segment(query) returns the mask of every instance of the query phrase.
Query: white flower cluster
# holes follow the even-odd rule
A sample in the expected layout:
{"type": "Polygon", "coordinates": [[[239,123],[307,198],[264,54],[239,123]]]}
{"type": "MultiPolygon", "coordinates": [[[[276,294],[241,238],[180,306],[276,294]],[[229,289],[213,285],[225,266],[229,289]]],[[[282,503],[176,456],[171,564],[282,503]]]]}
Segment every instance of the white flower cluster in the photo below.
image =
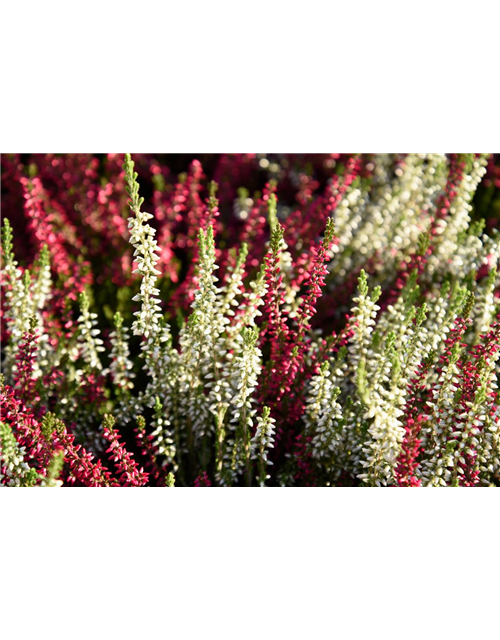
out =
{"type": "Polygon", "coordinates": [[[366,193],[357,181],[349,188],[335,213],[336,229],[339,240],[334,247],[328,287],[337,289],[353,269],[360,268],[359,288],[350,325],[351,332],[346,358],[331,358],[310,381],[305,431],[313,436],[310,451],[331,482],[338,479],[340,470],[373,485],[393,485],[405,433],[403,419],[408,399],[408,391],[421,365],[428,360],[431,366],[423,371],[421,382],[426,390],[433,389],[435,398],[422,427],[424,442],[421,463],[415,472],[424,484],[451,484],[461,472],[458,464],[463,458],[462,450],[478,453],[472,457],[483,482],[487,484],[495,466],[498,426],[491,398],[499,371],[497,358],[490,364],[474,403],[463,413],[457,404],[458,372],[453,367],[440,379],[437,364],[446,347],[446,340],[472,289],[476,292],[473,329],[462,338],[470,346],[481,343],[500,310],[498,291],[499,235],[481,235],[482,225],[470,222],[470,200],[485,170],[483,156],[473,159],[458,188],[445,221],[439,220],[434,234],[428,233],[446,178],[446,157],[438,155],[410,155],[397,159],[396,169],[391,176],[394,158],[379,156],[374,157],[374,182],[366,193]],[[381,310],[376,303],[380,289],[369,295],[363,265],[378,255],[371,265],[374,284],[391,289],[400,265],[419,255],[424,259],[423,269],[411,273],[396,302],[381,310]],[[322,431],[331,411],[342,426],[334,438],[335,456],[331,457],[328,436],[322,431]],[[460,427],[464,446],[448,452],[450,435],[460,427]],[[478,269],[489,269],[489,277],[475,278],[478,269]],[[332,403],[331,395],[336,386],[340,389],[332,403]],[[426,253],[430,241],[433,251],[426,253]]]}
{"type": "MultiPolygon", "coordinates": [[[[230,405],[245,416],[247,433],[252,423],[251,392],[257,382],[259,354],[255,344],[250,348],[242,337],[245,326],[253,327],[266,290],[263,271],[251,285],[249,293],[244,291],[243,276],[248,248],[243,244],[239,253],[233,255],[222,287],[217,287],[215,246],[212,225],[199,231],[197,273],[192,312],[179,334],[179,349],[173,348],[169,328],[163,321],[156,287],[158,252],[154,229],[146,223],[152,217],[140,211],[142,200],[139,196],[137,178],[131,159],[127,156],[125,166],[133,216],[129,220],[129,228],[141,279],[141,291],[133,300],[141,302],[141,309],[132,327],[135,334],[145,336],[142,348],[150,380],[145,393],[141,395],[140,402],[155,407],[154,430],[154,444],[165,458],[163,464],[173,464],[177,452],[186,453],[202,442],[215,429],[218,446],[217,468],[219,481],[223,484],[233,462],[231,458],[242,443],[228,436],[234,417],[226,417],[230,405]],[[234,313],[242,296],[246,301],[243,313],[234,313]],[[243,378],[245,386],[237,388],[243,378]],[[238,406],[244,395],[243,406],[238,406]]],[[[243,446],[244,460],[249,458],[249,442],[243,446]]],[[[116,344],[116,368],[121,361],[119,355],[120,347],[116,344]]]]}
{"type": "Polygon", "coordinates": [[[135,376],[133,369],[133,363],[130,358],[129,339],[129,331],[127,327],[123,326],[123,319],[120,313],[115,313],[114,320],[115,329],[110,335],[111,346],[109,370],[104,373],[109,373],[117,391],[118,404],[114,416],[117,420],[127,422],[133,418],[133,406],[135,401],[130,397],[130,392],[134,387],[133,379],[135,376]]]}
{"type": "Polygon", "coordinates": [[[335,255],[329,269],[332,275],[329,285],[332,289],[342,284],[347,276],[355,270],[361,268],[372,258],[383,255],[384,259],[376,261],[376,268],[380,273],[381,280],[391,277],[397,265],[410,255],[417,243],[418,236],[430,226],[432,208],[444,182],[446,157],[440,154],[408,154],[391,175],[394,158],[387,155],[375,155],[374,160],[374,183],[367,192],[355,182],[350,186],[335,213],[336,234],[340,242],[331,248],[335,255]]]}
{"type": "Polygon", "coordinates": [[[381,387],[375,391],[371,405],[365,417],[373,419],[368,429],[369,439],[363,449],[364,459],[361,464],[366,471],[357,476],[368,484],[378,486],[392,484],[394,480],[394,469],[400,452],[404,434],[404,429],[399,419],[403,414],[401,407],[404,403],[404,395],[402,390],[397,387],[390,390],[381,387]]]}
{"type": "Polygon", "coordinates": [[[3,261],[0,282],[2,286],[6,287],[5,300],[7,312],[5,321],[7,330],[10,335],[9,343],[2,349],[4,358],[2,365],[2,370],[8,382],[12,382],[17,366],[15,361],[23,335],[30,330],[30,322],[32,317],[36,317],[37,337],[37,351],[33,374],[35,378],[40,376],[43,368],[47,365],[47,360],[50,350],[47,337],[44,332],[42,311],[50,294],[52,284],[48,251],[47,246],[43,247],[39,259],[36,264],[38,271],[33,280],[29,270],[23,271],[19,268],[12,251],[12,229],[9,222],[6,218],[3,225],[2,237],[3,261]]]}
{"type": "MultiPolygon", "coordinates": [[[[139,197],[139,185],[131,156],[127,153],[124,166],[130,200],[129,205],[133,215],[128,220],[129,240],[134,248],[134,256],[137,266],[133,273],[139,273],[141,277],[140,292],[131,299],[142,304],[140,310],[134,313],[136,317],[132,325],[133,334],[143,337],[141,350],[149,380],[145,393],[140,395],[136,405],[142,406],[155,407],[155,441],[165,458],[164,463],[168,464],[175,455],[175,447],[172,440],[171,422],[168,416],[176,413],[176,403],[175,398],[180,374],[178,364],[178,354],[172,347],[172,340],[169,326],[164,321],[160,305],[159,290],[155,285],[162,272],[156,268],[159,259],[159,249],[155,236],[155,229],[147,222],[153,218],[152,214],[141,211],[143,199],[139,197]],[[163,410],[163,416],[158,413],[158,406],[163,410]]],[[[138,408],[124,400],[122,406],[123,416],[130,419],[133,410],[138,408]]],[[[129,369],[125,356],[123,363],[129,369]]]]}
{"type": "Polygon", "coordinates": [[[143,199],[139,197],[139,185],[137,181],[137,174],[134,170],[134,164],[129,154],[126,154],[124,165],[128,191],[130,198],[129,206],[133,215],[128,218],[129,240],[134,248],[134,258],[138,267],[133,271],[141,275],[140,292],[131,299],[142,304],[139,311],[134,313],[135,319],[132,325],[132,334],[144,337],[141,349],[150,381],[144,400],[150,407],[154,403],[154,399],[159,392],[159,388],[162,372],[170,359],[169,355],[171,338],[169,328],[163,321],[159,296],[160,290],[156,287],[157,277],[162,273],[155,267],[160,259],[158,254],[159,249],[155,236],[155,229],[148,224],[148,220],[153,218],[152,214],[141,211],[143,199]]]}
{"type": "Polygon", "coordinates": [[[232,307],[238,306],[238,302],[237,297],[243,293],[243,278],[245,262],[248,254],[248,245],[244,242],[239,251],[230,251],[230,257],[234,260],[234,264],[229,264],[227,270],[226,281],[222,291],[223,299],[221,312],[225,315],[234,316],[235,312],[232,307]]]}
{"type": "Polygon", "coordinates": [[[352,300],[357,304],[352,310],[353,316],[355,320],[353,324],[353,335],[350,340],[349,351],[351,361],[357,369],[357,384],[360,389],[364,385],[364,381],[366,372],[366,362],[371,342],[371,335],[376,322],[377,311],[381,308],[376,303],[380,295],[380,286],[369,297],[368,292],[367,276],[363,269],[359,276],[358,296],[352,300]]]}
{"type": "Polygon", "coordinates": [[[334,386],[331,379],[329,362],[324,362],[317,375],[313,376],[310,382],[306,413],[306,426],[312,437],[312,455],[319,460],[325,459],[327,468],[330,460],[334,459],[342,440],[342,432],[345,422],[341,406],[337,403],[337,398],[340,394],[340,389],[334,386]]]}
{"type": "Polygon", "coordinates": [[[103,368],[98,354],[104,351],[103,340],[99,337],[100,331],[97,327],[97,320],[98,315],[89,311],[89,301],[86,293],[81,293],[79,299],[80,309],[81,313],[77,320],[79,328],[78,341],[80,345],[81,356],[84,362],[97,371],[101,371],[103,368]]]}
{"type": "Polygon", "coordinates": [[[479,292],[476,298],[476,303],[474,313],[474,332],[473,337],[475,343],[479,340],[481,336],[487,333],[494,319],[500,310],[500,304],[499,299],[495,296],[495,292],[498,288],[499,284],[497,268],[493,267],[489,272],[486,284],[484,288],[480,288],[479,292]]]}
{"type": "Polygon", "coordinates": [[[4,359],[2,365],[2,370],[8,382],[13,380],[17,367],[15,360],[18,352],[22,337],[30,328],[30,320],[32,313],[32,300],[30,295],[31,285],[31,278],[28,270],[22,274],[20,269],[15,266],[17,263],[5,266],[5,273],[8,279],[7,282],[12,287],[6,291],[5,296],[9,310],[6,320],[6,328],[10,335],[10,339],[4,350],[4,359]]]}
{"type": "Polygon", "coordinates": [[[265,486],[265,482],[271,477],[266,472],[267,466],[273,464],[268,458],[268,450],[274,447],[275,420],[270,414],[270,409],[266,406],[263,410],[262,416],[257,416],[257,427],[256,432],[251,441],[252,458],[257,459],[259,471],[258,480],[260,486],[265,486]]]}
{"type": "Polygon", "coordinates": [[[472,267],[477,268],[477,259],[481,244],[478,238],[473,235],[469,235],[465,243],[460,241],[460,236],[467,231],[470,220],[470,213],[472,209],[470,202],[485,172],[486,160],[483,156],[473,161],[471,171],[465,174],[457,190],[457,194],[449,209],[449,215],[439,221],[437,229],[437,239],[433,253],[429,258],[428,270],[430,274],[440,270],[451,261],[451,270],[463,278],[472,267]],[[479,250],[474,250],[475,245],[479,250]],[[468,264],[468,269],[463,267],[468,264]]]}
{"type": "Polygon", "coordinates": [[[161,273],[155,266],[160,258],[157,254],[159,248],[155,239],[155,230],[147,223],[153,216],[136,208],[133,217],[128,218],[128,227],[130,235],[130,241],[134,248],[134,258],[138,267],[133,271],[141,275],[140,292],[131,299],[141,303],[141,310],[134,313],[136,319],[132,326],[134,335],[144,336],[147,340],[150,336],[155,336],[159,329],[159,321],[161,317],[160,301],[158,297],[160,291],[155,286],[157,278],[161,273]]]}
{"type": "Polygon", "coordinates": [[[179,341],[181,346],[180,363],[183,374],[180,387],[181,407],[190,419],[193,436],[197,440],[205,435],[213,422],[209,417],[211,413],[219,422],[228,404],[228,384],[224,379],[222,370],[226,355],[226,347],[223,333],[229,321],[222,313],[222,302],[219,296],[222,290],[216,286],[218,280],[214,273],[218,268],[215,262],[215,249],[212,226],[210,224],[206,231],[200,229],[199,238],[198,286],[192,304],[192,313],[181,332],[179,341]],[[204,393],[205,388],[209,390],[208,396],[204,393]]]}
{"type": "Polygon", "coordinates": [[[170,428],[170,423],[164,416],[163,407],[158,396],[155,401],[152,437],[154,437],[154,444],[158,452],[163,458],[162,467],[170,466],[174,472],[177,471],[176,456],[176,448],[174,438],[170,428]]]}
{"type": "Polygon", "coordinates": [[[10,428],[7,424],[0,422],[0,485],[13,486],[24,486],[29,483],[29,479],[33,472],[24,460],[26,454],[25,447],[19,446],[10,428]],[[1,468],[5,468],[5,474],[1,473],[1,468]]]}
{"type": "Polygon", "coordinates": [[[246,468],[248,481],[251,452],[250,442],[254,416],[256,411],[253,407],[253,394],[256,388],[261,370],[261,363],[262,353],[257,346],[258,334],[257,327],[243,328],[240,339],[242,344],[231,368],[231,375],[229,382],[231,393],[228,412],[229,416],[228,432],[225,448],[227,452],[223,459],[221,455],[221,462],[218,471],[221,481],[228,477],[235,481],[242,470],[246,468]]]}
{"type": "Polygon", "coordinates": [[[128,328],[123,325],[123,319],[118,312],[114,317],[115,330],[110,334],[111,346],[109,371],[115,385],[126,392],[134,387],[132,380],[135,376],[133,369],[133,364],[130,359],[128,328]]]}
{"type": "Polygon", "coordinates": [[[128,219],[129,241],[134,248],[134,257],[137,267],[133,272],[141,274],[140,292],[131,299],[141,303],[140,311],[134,313],[136,318],[132,325],[133,334],[146,337],[146,344],[142,346],[146,357],[155,338],[160,329],[161,311],[159,296],[159,289],[155,288],[157,277],[162,273],[155,267],[159,260],[159,248],[155,238],[155,229],[147,223],[155,216],[140,209],[144,199],[139,197],[139,185],[137,180],[138,174],[134,170],[134,163],[131,158],[130,154],[126,154],[124,166],[128,192],[130,196],[129,206],[132,214],[128,219]]]}
{"type": "MultiPolygon", "coordinates": [[[[483,484],[489,485],[492,483],[486,478],[494,476],[498,477],[500,473],[500,405],[497,405],[493,410],[490,415],[486,414],[484,418],[483,436],[478,447],[478,458],[479,470],[486,477],[481,480],[483,484]]],[[[492,386],[496,387],[496,383],[492,383],[492,386]]]]}
{"type": "MultiPolygon", "coordinates": [[[[46,301],[50,298],[51,294],[52,284],[50,261],[48,249],[46,245],[44,245],[41,251],[39,260],[38,261],[38,274],[34,283],[32,294],[33,306],[36,310],[41,311],[44,309],[46,301]]],[[[43,323],[40,313],[39,315],[39,323],[43,323]]]]}
{"type": "Polygon", "coordinates": [[[38,272],[33,284],[32,297],[33,311],[37,321],[37,351],[33,374],[35,378],[40,377],[54,362],[56,355],[49,342],[49,337],[45,331],[42,311],[44,310],[47,300],[51,297],[52,283],[49,252],[47,246],[43,245],[38,262],[38,272]]]}
{"type": "Polygon", "coordinates": [[[265,279],[265,273],[263,265],[254,281],[250,281],[250,291],[244,292],[242,297],[245,301],[242,312],[234,317],[233,322],[227,328],[229,337],[239,335],[244,326],[255,326],[255,319],[263,314],[258,308],[263,305],[266,292],[268,288],[265,279]]]}

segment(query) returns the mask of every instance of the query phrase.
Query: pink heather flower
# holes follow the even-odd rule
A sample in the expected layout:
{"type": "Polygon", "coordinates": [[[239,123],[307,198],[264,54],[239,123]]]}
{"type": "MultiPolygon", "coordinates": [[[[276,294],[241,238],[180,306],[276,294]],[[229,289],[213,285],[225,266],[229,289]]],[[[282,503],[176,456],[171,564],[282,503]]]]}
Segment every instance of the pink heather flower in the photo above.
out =
{"type": "Polygon", "coordinates": [[[19,391],[20,399],[27,405],[31,405],[35,404],[40,400],[36,390],[36,381],[33,376],[34,370],[34,364],[36,360],[38,338],[35,328],[23,334],[16,357],[16,369],[14,385],[19,391]]]}
{"type": "Polygon", "coordinates": [[[112,458],[121,474],[119,480],[125,486],[143,486],[147,484],[149,474],[143,471],[143,469],[138,467],[131,453],[129,453],[121,442],[121,439],[118,433],[114,428],[114,418],[109,415],[105,415],[103,423],[103,435],[110,444],[106,452],[111,454],[110,458],[112,458]]]}
{"type": "Polygon", "coordinates": [[[260,265],[265,249],[265,242],[268,232],[267,215],[269,204],[269,198],[274,194],[275,198],[277,189],[276,184],[267,182],[263,190],[263,194],[250,209],[248,215],[241,233],[241,244],[246,243],[249,248],[249,252],[247,262],[249,268],[256,268],[260,265]]]}
{"type": "Polygon", "coordinates": [[[194,482],[194,486],[199,487],[208,487],[212,486],[211,482],[206,471],[200,473],[194,482]]]}

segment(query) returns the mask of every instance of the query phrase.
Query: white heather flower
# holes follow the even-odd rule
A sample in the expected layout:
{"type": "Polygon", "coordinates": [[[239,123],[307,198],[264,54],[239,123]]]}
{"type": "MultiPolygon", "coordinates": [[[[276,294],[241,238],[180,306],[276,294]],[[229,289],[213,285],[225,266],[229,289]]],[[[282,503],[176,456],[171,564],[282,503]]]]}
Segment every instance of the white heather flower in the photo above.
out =
{"type": "Polygon", "coordinates": [[[32,483],[29,480],[31,474],[36,478],[37,474],[29,466],[24,460],[26,453],[25,448],[18,444],[13,434],[11,428],[6,424],[0,421],[0,484],[5,484],[8,486],[25,486],[32,483]],[[5,467],[5,476],[1,472],[2,467],[5,467]]]}
{"type": "Polygon", "coordinates": [[[250,291],[245,292],[242,297],[245,301],[242,313],[237,315],[232,323],[227,329],[229,336],[234,336],[239,335],[244,326],[255,326],[255,319],[263,314],[258,309],[264,304],[264,300],[268,287],[265,278],[264,264],[261,268],[254,281],[250,281],[250,291]]]}
{"type": "Polygon", "coordinates": [[[499,310],[499,303],[495,295],[498,285],[497,270],[495,266],[489,273],[485,283],[479,290],[476,296],[476,301],[474,313],[474,341],[478,343],[480,336],[487,333],[499,310]]]}
{"type": "Polygon", "coordinates": [[[321,367],[319,373],[313,376],[310,382],[306,413],[306,425],[312,437],[311,445],[313,457],[319,460],[326,459],[326,465],[330,466],[329,461],[333,459],[341,444],[343,426],[345,422],[341,406],[337,401],[340,391],[339,387],[334,387],[331,380],[329,363],[325,362],[321,367]]]}
{"type": "Polygon", "coordinates": [[[133,333],[148,338],[158,332],[161,313],[160,301],[158,297],[160,291],[155,286],[157,278],[161,273],[155,266],[160,259],[158,254],[159,248],[154,237],[156,231],[146,222],[154,216],[150,214],[137,209],[134,216],[128,219],[128,225],[130,236],[130,242],[134,247],[134,257],[138,266],[133,272],[142,275],[140,291],[132,300],[141,302],[141,308],[139,312],[135,312],[136,319],[132,326],[133,333]]]}
{"type": "Polygon", "coordinates": [[[380,288],[376,288],[371,297],[368,294],[368,289],[366,273],[362,269],[359,279],[358,296],[352,300],[357,304],[352,310],[355,321],[353,328],[353,335],[350,339],[349,350],[350,360],[357,371],[356,375],[359,381],[364,372],[365,367],[371,341],[371,335],[376,322],[377,311],[381,308],[375,303],[380,295],[380,288]]]}
{"type": "Polygon", "coordinates": [[[31,290],[32,284],[29,270],[22,271],[17,265],[12,249],[12,230],[9,221],[5,218],[2,232],[2,244],[3,254],[1,276],[1,284],[7,288],[5,292],[6,306],[8,310],[6,321],[6,327],[10,337],[9,342],[3,350],[4,359],[2,365],[2,370],[8,382],[12,382],[16,369],[16,357],[23,334],[30,329],[30,319],[34,312],[31,290]]]}
{"type": "Polygon", "coordinates": [[[144,199],[139,197],[139,186],[130,155],[126,154],[124,166],[130,199],[129,205],[133,215],[128,218],[129,240],[134,248],[134,257],[138,267],[133,271],[141,275],[140,291],[132,300],[141,303],[140,311],[133,313],[136,317],[132,325],[132,331],[134,335],[142,336],[141,355],[145,362],[144,369],[148,372],[149,382],[145,392],[141,397],[141,403],[151,407],[155,405],[156,398],[160,397],[164,413],[160,427],[166,431],[163,437],[168,438],[170,423],[168,416],[177,410],[171,398],[176,395],[177,384],[176,375],[181,379],[175,365],[178,361],[177,354],[173,348],[169,325],[163,321],[159,296],[160,290],[156,287],[157,277],[162,274],[156,267],[159,260],[159,249],[155,236],[155,229],[148,224],[153,215],[140,210],[144,199]]]}
{"type": "Polygon", "coordinates": [[[158,396],[155,400],[154,413],[155,413],[153,421],[154,428],[152,435],[154,438],[154,445],[159,454],[165,457],[162,466],[171,466],[174,472],[177,471],[176,456],[177,451],[174,436],[170,428],[170,422],[164,416],[163,408],[158,396]]]}
{"type": "Polygon", "coordinates": [[[395,270],[413,251],[419,235],[431,225],[431,210],[443,183],[442,167],[446,161],[445,156],[437,154],[409,154],[400,160],[394,178],[389,176],[395,159],[383,153],[375,157],[373,183],[369,191],[364,192],[353,184],[335,211],[336,231],[340,243],[331,249],[335,255],[330,265],[331,287],[340,286],[348,274],[363,267],[369,259],[382,254],[385,259],[376,261],[374,265],[382,278],[391,278],[395,270]]]}
{"type": "Polygon", "coordinates": [[[224,378],[223,365],[226,356],[225,331],[229,321],[222,313],[222,303],[219,296],[222,290],[216,287],[217,279],[214,273],[218,267],[215,263],[215,251],[213,229],[210,224],[206,231],[199,230],[199,244],[198,284],[191,307],[193,311],[186,324],[181,331],[179,339],[181,349],[180,358],[180,365],[184,374],[180,382],[180,398],[182,408],[189,418],[193,434],[197,440],[213,429],[214,420],[209,417],[211,413],[219,424],[227,408],[229,395],[228,384],[224,378]],[[205,388],[209,392],[205,396],[205,388]]]}
{"type": "Polygon", "coordinates": [[[270,414],[270,409],[266,406],[263,410],[262,416],[257,416],[257,427],[256,432],[251,441],[251,445],[252,457],[258,460],[259,475],[257,479],[261,487],[265,486],[265,482],[270,477],[266,472],[266,467],[272,463],[268,458],[268,450],[274,447],[275,419],[270,414]]]}
{"type": "Polygon", "coordinates": [[[479,239],[473,236],[469,236],[463,241],[460,236],[468,229],[470,221],[470,213],[472,209],[470,202],[486,170],[486,160],[483,156],[473,161],[471,173],[465,173],[449,210],[449,215],[439,221],[434,249],[428,260],[428,271],[429,275],[451,265],[451,270],[462,278],[472,269],[477,268],[479,259],[480,245],[479,239]],[[464,269],[464,261],[467,266],[464,269]]]}
{"type": "Polygon", "coordinates": [[[110,373],[113,381],[116,386],[124,390],[131,390],[134,386],[132,380],[135,376],[133,369],[133,364],[130,359],[129,340],[127,327],[123,326],[123,319],[118,312],[114,317],[115,330],[110,334],[111,346],[110,358],[111,362],[109,368],[110,373]]]}
{"type": "MultiPolygon", "coordinates": [[[[230,454],[226,458],[230,458],[231,476],[234,482],[242,469],[246,468],[248,483],[250,479],[250,459],[251,455],[250,446],[251,432],[255,411],[252,406],[254,401],[252,397],[256,388],[261,370],[261,361],[262,353],[257,346],[258,334],[257,327],[243,329],[241,335],[241,345],[238,350],[239,355],[235,359],[231,369],[229,384],[231,391],[228,413],[229,417],[229,436],[227,442],[227,449],[230,454]]],[[[219,476],[223,479],[222,469],[218,469],[219,476]]]]}
{"type": "Polygon", "coordinates": [[[78,340],[80,345],[81,355],[84,361],[92,368],[98,370],[102,370],[102,364],[99,358],[99,353],[104,351],[103,343],[102,339],[98,337],[101,331],[97,328],[97,314],[89,312],[89,301],[86,293],[81,293],[79,299],[81,314],[77,320],[79,328],[78,340]]]}
{"type": "MultiPolygon", "coordinates": [[[[141,303],[140,311],[134,313],[136,318],[132,325],[133,334],[145,337],[147,341],[142,345],[143,355],[147,362],[151,349],[161,331],[160,323],[162,318],[159,295],[159,289],[155,287],[157,278],[162,273],[155,266],[161,258],[157,255],[160,250],[155,239],[155,229],[146,222],[154,217],[149,213],[140,210],[144,198],[139,198],[139,185],[137,181],[137,173],[133,172],[134,164],[127,153],[124,165],[129,192],[131,199],[129,203],[132,214],[128,219],[129,241],[134,248],[134,256],[137,266],[134,272],[141,275],[140,292],[131,299],[141,303]]],[[[165,341],[162,337],[161,341],[165,341]]]]}
{"type": "Polygon", "coordinates": [[[245,261],[248,254],[248,245],[243,243],[239,252],[230,251],[231,256],[235,263],[228,266],[225,280],[225,284],[222,288],[221,294],[223,295],[221,312],[225,315],[230,316],[234,316],[235,312],[232,307],[238,307],[238,297],[243,293],[243,275],[245,267],[245,261]]]}

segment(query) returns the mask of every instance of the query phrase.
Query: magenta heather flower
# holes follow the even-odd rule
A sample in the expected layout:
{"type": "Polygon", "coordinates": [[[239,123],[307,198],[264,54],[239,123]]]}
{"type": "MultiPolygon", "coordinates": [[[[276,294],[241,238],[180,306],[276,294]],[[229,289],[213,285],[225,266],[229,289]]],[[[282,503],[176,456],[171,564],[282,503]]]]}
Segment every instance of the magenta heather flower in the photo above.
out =
{"type": "Polygon", "coordinates": [[[21,400],[27,405],[36,405],[40,399],[37,393],[36,386],[36,380],[34,376],[34,365],[37,355],[37,342],[38,338],[34,324],[32,321],[32,325],[29,331],[24,333],[21,339],[18,352],[16,355],[16,370],[14,378],[14,385],[19,391],[21,400]]]}
{"type": "Polygon", "coordinates": [[[103,435],[110,444],[107,453],[110,453],[112,458],[115,463],[120,474],[119,480],[125,486],[144,486],[148,480],[148,474],[138,467],[137,463],[133,460],[133,456],[127,451],[121,442],[120,436],[114,428],[114,417],[105,414],[103,422],[103,435]]]}

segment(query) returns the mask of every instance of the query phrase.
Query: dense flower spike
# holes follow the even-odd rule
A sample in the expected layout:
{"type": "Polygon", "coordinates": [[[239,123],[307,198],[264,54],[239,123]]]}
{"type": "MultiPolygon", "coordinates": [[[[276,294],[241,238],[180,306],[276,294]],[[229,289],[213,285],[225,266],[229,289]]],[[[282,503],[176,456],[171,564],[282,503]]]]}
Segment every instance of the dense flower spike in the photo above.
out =
{"type": "MultiPolygon", "coordinates": [[[[232,395],[229,404],[230,419],[228,428],[234,431],[234,438],[230,439],[231,459],[231,472],[235,481],[243,467],[245,469],[246,483],[250,486],[252,479],[250,462],[251,452],[251,447],[250,443],[254,417],[256,410],[252,408],[254,393],[258,383],[258,379],[261,369],[261,361],[262,353],[257,346],[258,334],[257,327],[243,329],[241,334],[242,346],[240,354],[235,360],[233,369],[234,373],[231,381],[232,395]]],[[[222,467],[222,450],[220,456],[220,465],[217,471],[221,475],[222,467]]],[[[221,449],[223,446],[223,439],[221,439],[221,449]]]]}
{"type": "Polygon", "coordinates": [[[141,302],[141,308],[139,312],[135,312],[136,319],[133,324],[132,329],[135,335],[143,336],[147,339],[151,336],[155,336],[159,329],[159,322],[161,315],[160,301],[158,297],[159,291],[155,286],[157,278],[162,273],[155,267],[160,258],[157,254],[159,249],[155,238],[155,230],[146,222],[153,218],[152,214],[146,213],[140,210],[145,199],[139,197],[139,184],[137,180],[138,175],[134,170],[134,163],[127,153],[124,165],[127,182],[127,190],[131,199],[129,203],[133,216],[128,219],[128,226],[130,234],[130,241],[134,248],[134,257],[137,265],[134,272],[141,275],[141,285],[140,292],[132,300],[141,302]]]}
{"type": "Polygon", "coordinates": [[[99,337],[100,331],[97,327],[97,321],[96,323],[97,314],[89,312],[89,301],[85,291],[79,295],[79,302],[81,314],[78,318],[80,331],[78,337],[81,347],[81,356],[84,361],[91,369],[102,370],[102,365],[99,358],[99,353],[104,351],[103,342],[99,337]]]}
{"type": "Polygon", "coordinates": [[[500,234],[498,229],[500,157],[481,154],[236,154],[192,156],[23,154],[2,156],[1,345],[0,485],[9,486],[334,486],[500,486],[500,234]]]}
{"type": "Polygon", "coordinates": [[[266,482],[270,477],[267,473],[267,465],[272,463],[268,458],[268,449],[273,448],[275,427],[274,429],[275,420],[270,414],[270,407],[264,407],[262,415],[257,418],[257,427],[254,438],[252,439],[251,446],[253,450],[253,457],[258,460],[258,471],[257,480],[262,487],[266,482]]]}
{"type": "Polygon", "coordinates": [[[113,417],[105,414],[103,422],[103,434],[110,444],[107,453],[110,453],[112,458],[121,474],[120,481],[126,486],[144,486],[147,482],[148,478],[148,474],[143,472],[142,468],[140,469],[130,453],[125,448],[120,440],[120,436],[114,428],[115,421],[113,417]]]}
{"type": "Polygon", "coordinates": [[[0,422],[0,483],[9,486],[33,486],[38,478],[37,472],[28,465],[24,460],[26,455],[25,448],[20,446],[15,438],[9,425],[0,422]]]}

